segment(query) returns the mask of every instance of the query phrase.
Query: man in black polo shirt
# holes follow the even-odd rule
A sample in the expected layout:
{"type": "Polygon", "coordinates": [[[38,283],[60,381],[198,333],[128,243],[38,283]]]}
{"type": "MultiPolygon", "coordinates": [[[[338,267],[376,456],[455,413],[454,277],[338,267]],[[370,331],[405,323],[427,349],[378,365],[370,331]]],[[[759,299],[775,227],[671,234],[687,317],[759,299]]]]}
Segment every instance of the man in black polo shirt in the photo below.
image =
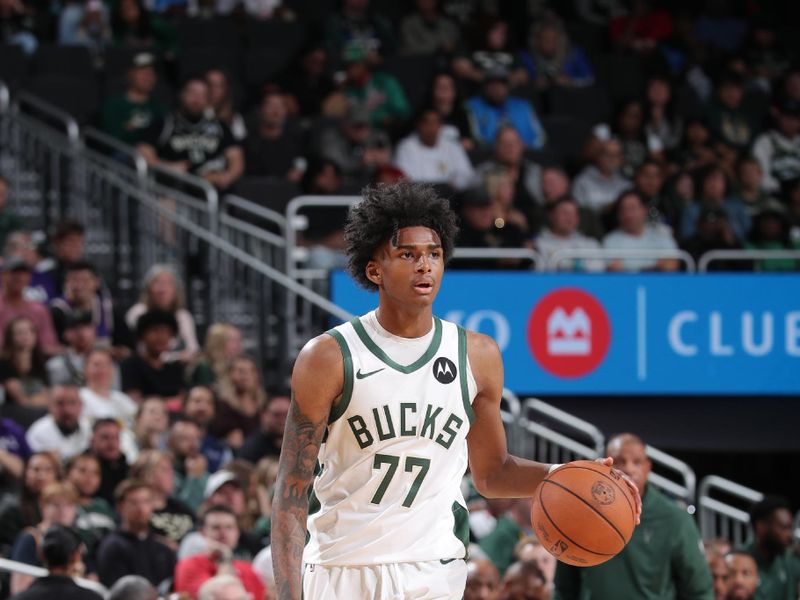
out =
{"type": "Polygon", "coordinates": [[[48,569],[48,575],[35,580],[26,590],[12,597],[12,600],[52,600],[56,598],[60,600],[100,600],[101,596],[91,590],[81,587],[73,581],[70,575],[81,560],[81,551],[82,543],[78,534],[69,528],[57,524],[48,528],[41,540],[40,551],[44,566],[48,569]]]}
{"type": "Polygon", "coordinates": [[[119,529],[111,533],[101,542],[97,552],[97,571],[101,582],[108,587],[125,575],[141,575],[154,585],[173,575],[176,562],[175,552],[157,538],[149,528],[153,510],[153,494],[149,485],[139,480],[128,479],[122,482],[116,490],[116,502],[121,521],[119,529]]]}
{"type": "Polygon", "coordinates": [[[137,401],[149,396],[158,396],[167,401],[176,401],[180,403],[184,386],[185,363],[179,361],[165,362],[163,357],[178,329],[176,319],[172,313],[159,310],[151,310],[142,315],[138,320],[136,329],[137,343],[137,351],[121,363],[122,383],[123,391],[137,401]]]}

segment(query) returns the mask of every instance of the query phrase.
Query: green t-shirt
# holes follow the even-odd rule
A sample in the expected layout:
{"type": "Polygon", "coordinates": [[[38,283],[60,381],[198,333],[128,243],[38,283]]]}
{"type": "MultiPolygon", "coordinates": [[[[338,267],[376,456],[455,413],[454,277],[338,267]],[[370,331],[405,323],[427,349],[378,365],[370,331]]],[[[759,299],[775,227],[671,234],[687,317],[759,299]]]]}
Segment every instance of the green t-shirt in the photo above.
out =
{"type": "Polygon", "coordinates": [[[152,98],[143,103],[133,102],[124,94],[109,98],[102,107],[102,126],[105,131],[119,140],[129,144],[135,144],[142,141],[145,133],[155,121],[165,116],[166,110],[162,104],[152,98]]]}
{"type": "Polygon", "coordinates": [[[349,86],[345,88],[345,93],[348,99],[357,103],[367,110],[371,124],[377,127],[384,126],[387,120],[403,121],[410,116],[411,110],[404,91],[396,78],[389,74],[380,72],[375,72],[367,83],[361,87],[349,86]]]}
{"type": "Polygon", "coordinates": [[[798,593],[798,584],[800,580],[800,560],[792,554],[790,549],[783,554],[775,558],[771,562],[756,548],[755,544],[751,544],[747,549],[754,557],[758,566],[760,582],[753,600],[796,600],[798,593]]]}

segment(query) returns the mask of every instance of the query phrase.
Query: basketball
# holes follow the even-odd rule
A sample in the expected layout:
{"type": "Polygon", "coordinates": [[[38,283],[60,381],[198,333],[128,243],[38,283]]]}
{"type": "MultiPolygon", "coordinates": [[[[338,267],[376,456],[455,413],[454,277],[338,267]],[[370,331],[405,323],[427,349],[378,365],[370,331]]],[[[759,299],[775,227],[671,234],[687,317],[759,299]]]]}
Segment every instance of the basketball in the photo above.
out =
{"type": "Polygon", "coordinates": [[[635,501],[624,480],[609,467],[593,461],[574,461],[561,466],[544,479],[534,498],[531,515],[532,524],[535,532],[544,547],[559,560],[570,565],[587,567],[603,563],[619,553],[630,540],[635,524],[635,501]]]}

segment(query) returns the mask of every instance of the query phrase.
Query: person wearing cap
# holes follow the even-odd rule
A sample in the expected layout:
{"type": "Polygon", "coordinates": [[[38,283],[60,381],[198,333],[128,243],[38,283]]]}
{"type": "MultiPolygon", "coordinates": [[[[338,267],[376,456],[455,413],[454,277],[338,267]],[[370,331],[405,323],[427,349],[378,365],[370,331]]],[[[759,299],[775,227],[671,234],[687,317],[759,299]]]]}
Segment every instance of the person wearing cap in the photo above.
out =
{"type": "Polygon", "coordinates": [[[154,309],[143,314],[138,320],[136,329],[137,351],[121,363],[122,390],[135,400],[150,396],[159,396],[170,402],[179,402],[185,383],[184,376],[186,364],[181,361],[165,362],[163,358],[178,330],[176,319],[172,313],[154,309]]]}
{"type": "Polygon", "coordinates": [[[91,313],[87,311],[76,310],[65,316],[63,324],[64,350],[47,361],[46,366],[50,385],[69,384],[81,386],[85,384],[84,367],[86,357],[93,348],[96,341],[96,330],[91,313]]]}
{"type": "Polygon", "coordinates": [[[40,348],[47,355],[56,354],[60,349],[50,313],[45,306],[37,302],[30,301],[25,298],[24,293],[30,282],[32,271],[31,266],[21,258],[11,258],[2,265],[2,290],[0,290],[0,345],[2,345],[2,332],[10,321],[16,317],[25,316],[33,322],[38,332],[40,348]]]}
{"type": "Polygon", "coordinates": [[[769,192],[779,192],[782,185],[800,176],[800,101],[785,96],[779,99],[776,106],[771,110],[775,126],[759,136],[755,141],[752,152],[761,165],[765,175],[763,183],[764,189],[769,192]]]}
{"type": "Polygon", "coordinates": [[[543,148],[545,141],[545,133],[531,103],[526,99],[510,95],[509,70],[501,65],[495,65],[486,71],[481,94],[469,98],[466,103],[473,132],[473,137],[478,143],[488,146],[493,143],[501,126],[507,123],[513,126],[519,133],[526,148],[537,149],[543,148]]]}
{"type": "Polygon", "coordinates": [[[70,314],[75,311],[87,312],[91,314],[96,330],[96,338],[99,343],[106,345],[111,343],[114,326],[113,304],[109,295],[100,293],[100,280],[94,267],[89,261],[80,260],[65,266],[63,295],[50,300],[50,310],[56,332],[62,344],[66,341],[64,337],[65,322],[70,314]]]}
{"type": "Polygon", "coordinates": [[[134,145],[142,141],[147,130],[155,121],[165,116],[167,112],[166,107],[154,96],[157,80],[154,55],[147,52],[140,52],[133,55],[127,73],[127,87],[123,93],[109,97],[103,104],[101,110],[101,122],[103,130],[124,143],[134,145]]]}
{"type": "Polygon", "coordinates": [[[40,552],[43,564],[48,571],[48,575],[37,579],[25,591],[13,596],[13,600],[51,600],[56,597],[60,600],[101,600],[102,596],[93,591],[80,586],[70,576],[81,563],[81,555],[82,545],[81,540],[77,533],[69,527],[61,525],[53,525],[47,529],[42,537],[40,552]]]}

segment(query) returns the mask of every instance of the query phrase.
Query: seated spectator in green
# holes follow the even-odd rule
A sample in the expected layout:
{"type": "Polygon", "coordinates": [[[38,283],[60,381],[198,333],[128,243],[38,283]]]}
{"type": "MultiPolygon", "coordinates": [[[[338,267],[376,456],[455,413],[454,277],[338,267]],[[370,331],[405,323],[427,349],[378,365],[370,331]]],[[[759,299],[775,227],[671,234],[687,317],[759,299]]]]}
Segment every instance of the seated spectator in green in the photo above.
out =
{"type": "MultiPolygon", "coordinates": [[[[134,55],[127,73],[128,84],[124,93],[112,96],[105,101],[101,109],[101,120],[103,130],[123,142],[133,145],[143,141],[145,133],[155,121],[166,116],[167,108],[153,96],[157,81],[157,76],[154,65],[156,60],[151,53],[142,52],[134,55]]],[[[122,0],[123,3],[130,0],[122,0]]]]}
{"type": "Polygon", "coordinates": [[[788,501],[782,497],[768,496],[753,506],[750,512],[750,520],[754,535],[753,541],[746,549],[756,560],[760,582],[754,597],[757,600],[793,600],[797,596],[798,584],[800,580],[800,561],[792,551],[793,535],[793,516],[788,501]]]}
{"type": "Polygon", "coordinates": [[[115,512],[105,499],[95,496],[99,489],[101,480],[101,469],[99,459],[91,453],[86,452],[75,457],[68,463],[66,474],[67,481],[73,485],[78,494],[77,507],[77,515],[74,525],[86,546],[87,550],[91,556],[99,543],[105,535],[115,529],[115,512]]]}
{"type": "Polygon", "coordinates": [[[6,239],[10,233],[17,231],[22,229],[22,224],[19,218],[7,205],[9,194],[9,181],[0,174],[0,248],[5,246],[6,239]]]}
{"type": "MultiPolygon", "coordinates": [[[[747,240],[744,245],[746,249],[757,250],[800,250],[800,240],[792,240],[790,234],[790,226],[785,209],[779,203],[774,202],[755,216],[753,220],[753,225],[747,240]]],[[[796,271],[800,266],[800,260],[788,258],[771,258],[757,261],[757,270],[773,272],[788,271],[796,271]]]]}
{"type": "Polygon", "coordinates": [[[531,498],[515,500],[506,514],[498,518],[494,529],[479,541],[480,548],[502,574],[514,561],[514,551],[517,543],[523,538],[533,534],[530,520],[531,498]]]}

